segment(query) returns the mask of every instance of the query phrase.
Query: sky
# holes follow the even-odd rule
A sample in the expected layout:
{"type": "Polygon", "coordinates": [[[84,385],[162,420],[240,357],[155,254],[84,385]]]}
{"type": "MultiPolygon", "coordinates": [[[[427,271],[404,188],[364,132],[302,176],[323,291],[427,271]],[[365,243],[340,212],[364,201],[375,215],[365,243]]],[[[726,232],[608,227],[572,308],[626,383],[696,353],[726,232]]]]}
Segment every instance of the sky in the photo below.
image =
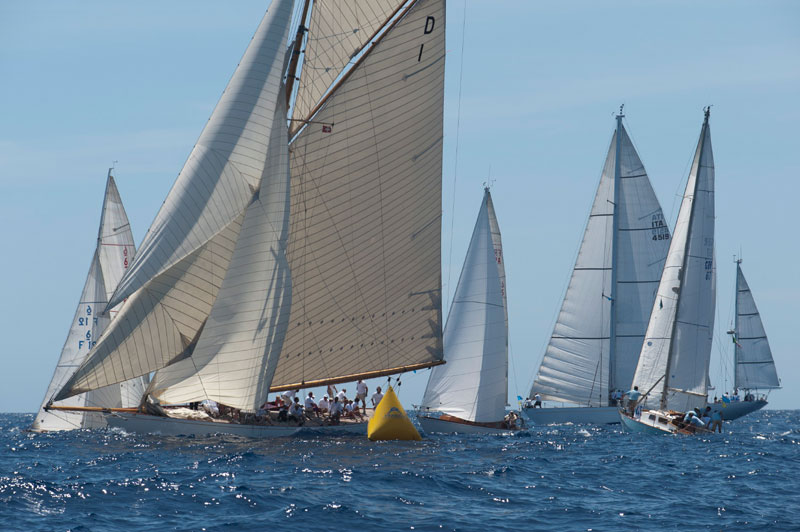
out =
{"type": "MultiPolygon", "coordinates": [[[[448,1],[442,220],[442,273],[444,297],[452,297],[486,182],[490,182],[503,239],[506,264],[510,342],[509,399],[527,395],[558,313],[598,181],[620,104],[625,104],[626,124],[670,223],[674,223],[702,122],[702,107],[712,104],[711,131],[716,170],[717,330],[710,373],[718,390],[731,389],[731,344],[725,332],[733,321],[734,254],[738,254],[763,319],[784,388],[770,394],[770,408],[800,408],[800,357],[796,357],[796,318],[800,309],[800,249],[791,216],[800,195],[800,103],[800,3],[789,1],[489,1],[448,1]]],[[[107,169],[112,163],[137,242],[141,240],[183,164],[266,9],[268,1],[213,2],[209,0],[39,2],[13,1],[0,2],[0,209],[0,338],[5,381],[0,388],[0,412],[34,412],[40,403],[63,345],[94,250],[107,169]]],[[[407,407],[420,401],[429,371],[404,376],[399,396],[407,407]]]]}

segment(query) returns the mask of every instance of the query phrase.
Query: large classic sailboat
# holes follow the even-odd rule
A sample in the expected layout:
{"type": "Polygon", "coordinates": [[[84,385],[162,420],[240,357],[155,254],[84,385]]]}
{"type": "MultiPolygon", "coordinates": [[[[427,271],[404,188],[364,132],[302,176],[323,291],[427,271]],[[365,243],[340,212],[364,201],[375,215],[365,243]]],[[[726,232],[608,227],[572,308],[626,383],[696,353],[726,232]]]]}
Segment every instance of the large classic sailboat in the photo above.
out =
{"type": "Polygon", "coordinates": [[[119,281],[134,258],[135,246],[128,219],[112,174],[112,168],[108,173],[96,246],[86,281],[65,343],[43,402],[30,429],[37,432],[44,432],[82,428],[98,428],[106,425],[104,418],[90,409],[102,405],[121,408],[138,406],[146,386],[146,379],[139,377],[118,384],[114,384],[74,396],[61,403],[65,406],[76,407],[71,411],[44,410],[55,393],[59,391],[71,374],[85,359],[91,348],[117,313],[118,307],[106,310],[108,302],[119,281]]]}
{"type": "Polygon", "coordinates": [[[714,163],[710,136],[709,119],[710,110],[706,108],[704,121],[663,272],[636,370],[632,381],[643,394],[634,413],[619,411],[625,429],[638,432],[669,433],[694,431],[682,422],[683,412],[696,408],[706,408],[708,377],[714,322],[716,273],[714,265],[714,240],[715,218],[714,193],[714,163]]]}
{"type": "MultiPolygon", "coordinates": [[[[314,387],[430,367],[442,363],[440,234],[445,18],[444,0],[308,1],[293,8],[292,0],[274,0],[140,247],[139,252],[110,301],[112,306],[128,299],[116,319],[54,398],[55,404],[74,395],[155,372],[146,394],[163,405],[211,400],[249,414],[257,410],[270,392],[314,387]]],[[[192,420],[125,412],[106,414],[109,423],[135,430],[202,434],[220,432],[258,436],[287,435],[293,427],[192,420]]]]}
{"type": "Polygon", "coordinates": [[[713,410],[719,410],[725,420],[733,420],[758,410],[768,404],[765,395],[759,396],[759,392],[780,388],[780,383],[768,339],[760,315],[750,288],[741,269],[741,259],[736,259],[736,282],[735,317],[734,328],[727,332],[732,338],[734,346],[734,386],[744,392],[744,400],[736,401],[721,401],[709,404],[713,410]]]}
{"type": "Polygon", "coordinates": [[[508,389],[508,323],[506,299],[506,287],[501,236],[490,193],[486,188],[444,331],[445,364],[432,369],[417,419],[426,432],[454,432],[479,433],[505,431],[515,428],[515,424],[506,419],[505,411],[508,389]]]}
{"type": "Polygon", "coordinates": [[[618,389],[627,389],[633,375],[670,241],[670,233],[644,167],[622,123],[623,114],[620,108],[614,133],[571,278],[550,340],[530,392],[530,399],[538,394],[546,401],[563,405],[533,408],[529,400],[523,410],[527,418],[537,424],[562,423],[619,423],[619,416],[611,394],[618,389]]]}

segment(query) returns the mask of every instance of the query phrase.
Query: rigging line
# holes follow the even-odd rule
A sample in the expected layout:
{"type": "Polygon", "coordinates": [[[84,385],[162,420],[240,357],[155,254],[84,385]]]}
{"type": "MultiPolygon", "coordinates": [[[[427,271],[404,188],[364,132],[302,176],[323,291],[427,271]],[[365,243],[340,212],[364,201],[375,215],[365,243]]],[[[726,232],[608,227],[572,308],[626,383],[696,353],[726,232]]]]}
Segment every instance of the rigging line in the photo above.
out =
{"type": "Polygon", "coordinates": [[[452,271],[452,262],[453,242],[455,209],[456,191],[458,168],[458,163],[460,132],[460,127],[463,80],[463,71],[465,40],[465,34],[467,10],[467,1],[464,0],[462,27],[461,53],[459,70],[457,118],[456,134],[455,155],[453,179],[453,188],[451,208],[451,220],[449,248],[447,290],[447,297],[446,301],[450,301],[450,295],[452,271]]]}

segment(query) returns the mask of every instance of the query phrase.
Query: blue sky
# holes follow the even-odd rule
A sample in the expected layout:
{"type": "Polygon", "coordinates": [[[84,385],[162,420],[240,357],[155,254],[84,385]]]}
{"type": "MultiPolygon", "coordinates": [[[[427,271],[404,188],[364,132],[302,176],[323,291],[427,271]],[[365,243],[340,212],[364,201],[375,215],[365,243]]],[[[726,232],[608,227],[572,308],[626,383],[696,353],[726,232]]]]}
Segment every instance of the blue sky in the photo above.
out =
{"type": "MultiPolygon", "coordinates": [[[[701,125],[703,106],[712,104],[711,127],[716,166],[718,289],[717,338],[711,368],[713,381],[721,388],[730,376],[730,343],[726,336],[733,310],[734,254],[743,251],[743,267],[761,311],[784,386],[770,396],[772,408],[796,408],[800,403],[800,362],[797,357],[795,321],[800,305],[800,261],[793,217],[800,194],[800,137],[795,130],[800,119],[800,3],[788,1],[636,1],[590,2],[469,1],[466,14],[460,123],[457,135],[463,1],[448,2],[448,23],[443,212],[443,280],[454,288],[488,175],[494,179],[493,196],[503,236],[507,270],[511,346],[510,397],[526,394],[549,337],[571,269],[614,125],[613,112],[625,102],[626,123],[670,222],[674,221],[701,125]],[[458,136],[458,176],[453,189],[458,136]]],[[[0,159],[0,236],[5,251],[0,257],[0,332],[6,381],[0,389],[0,410],[32,412],[38,407],[63,343],[94,249],[106,171],[116,159],[118,184],[138,242],[143,236],[183,164],[267,6],[267,1],[214,2],[189,0],[169,2],[3,2],[0,6],[0,159]]],[[[419,402],[428,372],[407,376],[400,395],[405,405],[419,402]]]]}

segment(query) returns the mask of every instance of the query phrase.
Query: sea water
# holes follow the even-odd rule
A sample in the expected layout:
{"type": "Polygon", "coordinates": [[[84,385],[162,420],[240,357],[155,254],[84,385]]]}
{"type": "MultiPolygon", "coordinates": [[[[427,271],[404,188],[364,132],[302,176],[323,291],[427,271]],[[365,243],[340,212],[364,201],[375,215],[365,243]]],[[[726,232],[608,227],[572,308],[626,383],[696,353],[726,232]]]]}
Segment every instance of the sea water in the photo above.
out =
{"type": "Polygon", "coordinates": [[[295,531],[456,530],[800,530],[800,411],[762,411],[726,425],[724,434],[698,437],[627,434],[618,426],[546,426],[511,435],[430,436],[419,442],[370,442],[364,437],[325,437],[311,433],[291,438],[259,440],[223,436],[202,438],[138,435],[109,430],[38,434],[24,432],[34,416],[27,414],[0,414],[0,530],[290,530],[295,531]]]}

